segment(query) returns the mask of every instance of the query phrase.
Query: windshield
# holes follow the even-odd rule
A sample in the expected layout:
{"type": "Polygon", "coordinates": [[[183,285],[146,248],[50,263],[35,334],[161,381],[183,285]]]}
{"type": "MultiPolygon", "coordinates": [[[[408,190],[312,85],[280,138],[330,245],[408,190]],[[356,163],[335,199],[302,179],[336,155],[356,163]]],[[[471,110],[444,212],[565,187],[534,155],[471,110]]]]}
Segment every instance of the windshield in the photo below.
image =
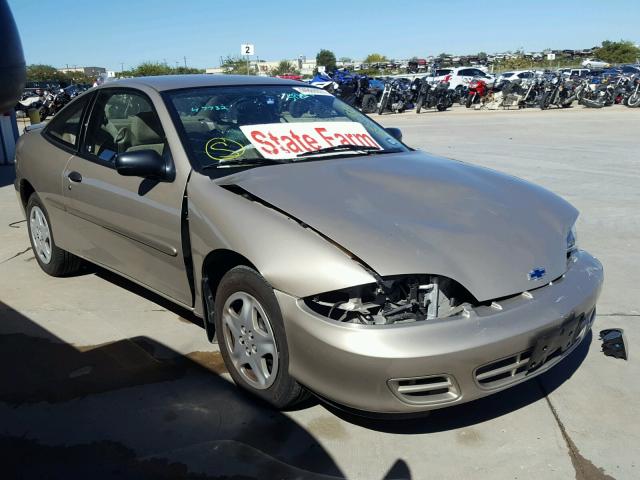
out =
{"type": "MultiPolygon", "coordinates": [[[[178,120],[177,128],[181,129],[186,149],[196,169],[215,169],[220,170],[294,161],[308,161],[340,155],[369,154],[408,151],[406,147],[365,115],[321,89],[302,85],[298,86],[281,85],[275,86],[250,86],[206,87],[166,92],[168,106],[173,107],[178,120]]],[[[228,171],[221,174],[233,173],[228,171]]]]}

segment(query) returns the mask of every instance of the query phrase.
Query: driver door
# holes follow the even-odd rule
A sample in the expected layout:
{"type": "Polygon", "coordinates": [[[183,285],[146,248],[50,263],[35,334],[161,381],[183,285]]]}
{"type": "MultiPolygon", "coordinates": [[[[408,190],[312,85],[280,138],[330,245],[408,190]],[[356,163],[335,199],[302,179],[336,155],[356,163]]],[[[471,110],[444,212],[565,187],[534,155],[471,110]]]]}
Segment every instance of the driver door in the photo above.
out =
{"type": "Polygon", "coordinates": [[[170,298],[190,307],[193,302],[185,267],[181,234],[182,205],[188,172],[176,172],[175,181],[167,182],[119,175],[114,166],[115,157],[120,153],[150,149],[155,150],[171,162],[171,155],[160,120],[149,97],[140,90],[118,88],[99,90],[85,126],[86,131],[78,153],[70,159],[64,172],[65,191],[70,222],[74,231],[73,250],[88,260],[116,271],[170,298]]]}

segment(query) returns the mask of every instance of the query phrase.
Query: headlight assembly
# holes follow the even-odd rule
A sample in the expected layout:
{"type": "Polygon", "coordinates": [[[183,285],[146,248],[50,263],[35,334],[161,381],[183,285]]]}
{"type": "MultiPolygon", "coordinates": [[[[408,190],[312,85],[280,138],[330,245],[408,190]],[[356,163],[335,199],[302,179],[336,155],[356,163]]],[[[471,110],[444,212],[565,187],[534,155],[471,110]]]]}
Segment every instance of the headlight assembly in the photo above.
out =
{"type": "Polygon", "coordinates": [[[305,298],[305,304],[314,311],[330,319],[342,322],[369,325],[383,325],[437,319],[451,317],[463,312],[466,306],[477,303],[474,297],[458,283],[448,278],[435,275],[401,275],[390,277],[380,278],[378,282],[324,293],[305,298]]]}

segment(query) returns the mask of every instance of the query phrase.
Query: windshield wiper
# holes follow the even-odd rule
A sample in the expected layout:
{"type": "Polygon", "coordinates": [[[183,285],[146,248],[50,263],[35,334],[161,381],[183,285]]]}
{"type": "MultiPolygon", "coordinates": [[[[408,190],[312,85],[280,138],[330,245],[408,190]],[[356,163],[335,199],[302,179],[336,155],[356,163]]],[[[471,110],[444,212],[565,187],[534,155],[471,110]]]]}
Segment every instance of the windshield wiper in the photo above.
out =
{"type": "Polygon", "coordinates": [[[308,157],[330,153],[335,153],[351,151],[360,151],[366,154],[373,152],[378,152],[382,153],[385,152],[377,147],[367,146],[361,146],[349,144],[347,145],[340,145],[322,148],[318,150],[311,151],[298,154],[295,158],[301,158],[308,157]]]}
{"type": "Polygon", "coordinates": [[[226,161],[220,161],[219,163],[206,165],[201,167],[202,170],[217,168],[222,168],[230,166],[254,166],[259,165],[259,166],[280,164],[284,163],[288,163],[288,160],[282,160],[263,158],[254,158],[250,159],[234,159],[226,161]]]}

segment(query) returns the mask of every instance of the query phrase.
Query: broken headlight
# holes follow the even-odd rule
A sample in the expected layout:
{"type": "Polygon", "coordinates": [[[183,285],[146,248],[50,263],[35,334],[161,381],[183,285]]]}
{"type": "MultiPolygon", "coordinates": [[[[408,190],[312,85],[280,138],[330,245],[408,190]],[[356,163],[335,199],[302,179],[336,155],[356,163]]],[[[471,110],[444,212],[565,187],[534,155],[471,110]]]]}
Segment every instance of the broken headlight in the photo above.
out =
{"type": "Polygon", "coordinates": [[[381,278],[377,282],[324,293],[305,298],[306,305],[314,311],[330,319],[342,322],[369,325],[383,325],[451,317],[461,313],[468,307],[477,304],[475,298],[460,284],[448,278],[434,275],[404,275],[381,278]]]}

